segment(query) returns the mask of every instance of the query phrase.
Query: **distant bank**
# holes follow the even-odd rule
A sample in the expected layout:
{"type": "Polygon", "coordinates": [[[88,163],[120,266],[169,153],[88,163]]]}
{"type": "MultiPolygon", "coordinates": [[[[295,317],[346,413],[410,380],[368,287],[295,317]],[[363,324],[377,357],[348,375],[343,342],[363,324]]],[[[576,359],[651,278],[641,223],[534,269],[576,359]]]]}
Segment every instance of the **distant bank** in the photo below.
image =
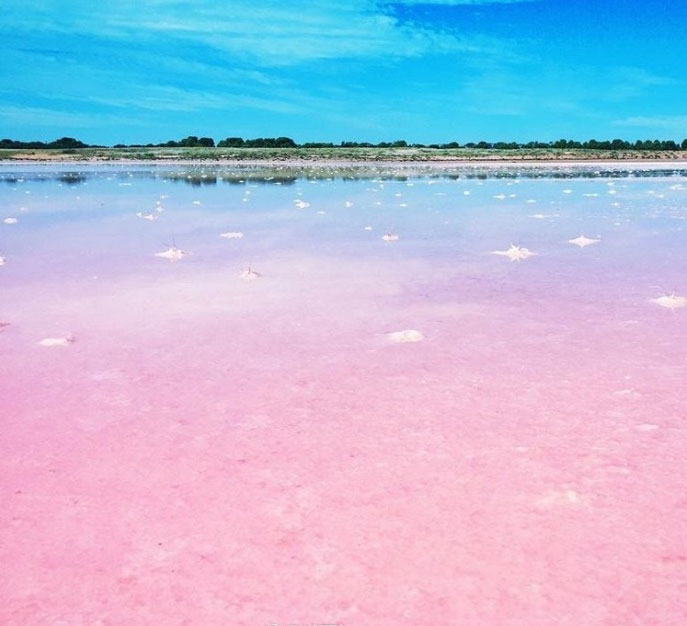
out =
{"type": "Polygon", "coordinates": [[[445,148],[413,147],[336,147],[259,148],[253,147],[126,147],[108,148],[104,147],[68,148],[0,148],[0,161],[9,162],[152,162],[197,162],[220,163],[244,162],[414,162],[459,163],[463,162],[578,161],[592,162],[599,161],[674,161],[687,160],[687,151],[679,148],[670,150],[626,149],[553,148],[481,148],[475,147],[445,148]]]}

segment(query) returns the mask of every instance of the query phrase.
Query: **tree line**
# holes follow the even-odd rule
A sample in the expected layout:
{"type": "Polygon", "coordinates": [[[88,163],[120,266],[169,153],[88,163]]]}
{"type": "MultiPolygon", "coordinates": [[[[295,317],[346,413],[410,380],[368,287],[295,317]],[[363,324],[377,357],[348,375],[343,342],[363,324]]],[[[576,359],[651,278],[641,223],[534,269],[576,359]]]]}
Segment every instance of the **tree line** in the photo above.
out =
{"type": "Polygon", "coordinates": [[[0,140],[0,148],[13,149],[73,149],[91,147],[97,146],[91,146],[73,138],[68,137],[64,137],[51,142],[33,141],[29,142],[6,139],[0,140]]]}
{"type": "MultiPolygon", "coordinates": [[[[113,148],[175,148],[196,147],[211,148],[215,147],[240,148],[407,148],[454,149],[462,148],[491,150],[554,149],[619,150],[664,151],[687,150],[687,138],[680,143],[673,140],[638,140],[634,142],[618,139],[600,141],[593,139],[584,142],[563,139],[549,142],[534,141],[525,143],[511,142],[470,142],[462,144],[457,142],[424,144],[420,143],[409,143],[404,140],[374,143],[366,142],[342,141],[337,144],[330,142],[313,142],[297,143],[292,138],[286,137],[246,139],[239,137],[229,137],[216,143],[213,138],[205,137],[189,136],[183,139],[154,144],[115,144],[113,148]]],[[[106,146],[89,144],[70,137],[63,137],[52,142],[30,141],[30,142],[7,139],[0,140],[0,149],[59,149],[102,148],[106,146]]]]}

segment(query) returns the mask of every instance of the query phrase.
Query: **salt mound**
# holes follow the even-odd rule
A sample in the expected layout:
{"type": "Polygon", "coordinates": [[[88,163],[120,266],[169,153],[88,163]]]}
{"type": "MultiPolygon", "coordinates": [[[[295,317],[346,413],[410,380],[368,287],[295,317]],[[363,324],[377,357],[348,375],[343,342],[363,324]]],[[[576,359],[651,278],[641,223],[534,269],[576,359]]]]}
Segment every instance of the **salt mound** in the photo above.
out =
{"type": "Polygon", "coordinates": [[[516,245],[511,244],[510,249],[503,251],[493,251],[492,254],[497,255],[505,256],[509,257],[511,261],[518,261],[526,259],[532,256],[536,255],[536,253],[532,252],[528,249],[524,247],[514,246],[516,245]]]}
{"type": "Polygon", "coordinates": [[[574,239],[569,240],[569,243],[579,246],[581,248],[591,245],[600,241],[599,239],[594,239],[585,237],[584,235],[580,235],[580,236],[574,239]]]}
{"type": "Polygon", "coordinates": [[[41,346],[49,347],[62,346],[62,347],[67,346],[71,344],[76,340],[70,335],[65,337],[51,338],[45,338],[38,342],[41,346]]]}
{"type": "Polygon", "coordinates": [[[253,270],[249,267],[244,269],[241,274],[241,278],[246,281],[252,281],[258,278],[262,277],[262,274],[253,270]]]}
{"type": "Polygon", "coordinates": [[[155,252],[155,256],[162,258],[168,259],[174,261],[182,259],[185,256],[191,254],[175,247],[171,247],[167,250],[162,252],[156,253],[155,252]]]}
{"type": "Polygon", "coordinates": [[[675,309],[682,308],[687,306],[687,298],[681,296],[677,296],[674,294],[669,295],[665,295],[654,299],[652,301],[660,306],[671,309],[675,309]]]}
{"type": "Polygon", "coordinates": [[[424,339],[424,335],[419,331],[411,329],[407,329],[409,330],[404,330],[388,333],[387,336],[390,342],[395,343],[412,343],[421,341],[424,339]]]}

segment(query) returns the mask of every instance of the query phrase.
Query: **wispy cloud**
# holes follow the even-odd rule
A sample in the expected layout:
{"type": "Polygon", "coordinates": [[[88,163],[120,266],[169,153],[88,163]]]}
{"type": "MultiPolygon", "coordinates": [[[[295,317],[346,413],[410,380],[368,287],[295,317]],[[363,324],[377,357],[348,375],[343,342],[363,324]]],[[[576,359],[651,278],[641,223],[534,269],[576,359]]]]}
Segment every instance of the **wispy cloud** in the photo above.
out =
{"type": "Polygon", "coordinates": [[[687,115],[675,115],[673,116],[668,115],[664,116],[633,116],[622,119],[616,120],[612,123],[616,126],[646,129],[648,131],[659,131],[668,132],[679,135],[681,137],[687,137],[687,115]]]}
{"type": "MultiPolygon", "coordinates": [[[[9,8],[7,26],[13,29],[26,29],[70,33],[85,33],[122,41],[129,38],[146,39],[152,43],[166,41],[173,44],[175,40],[221,50],[237,58],[252,59],[266,65],[283,66],[313,60],[345,58],[360,58],[384,55],[401,58],[429,53],[446,53],[460,51],[485,53],[488,47],[482,41],[477,47],[471,38],[401,24],[394,18],[385,14],[374,0],[351,0],[345,3],[329,0],[315,3],[298,0],[286,4],[272,0],[267,0],[258,4],[251,0],[235,0],[229,3],[199,2],[188,0],[148,0],[143,3],[131,0],[98,3],[82,0],[72,0],[69,11],[60,12],[54,0],[28,8],[17,0],[4,0],[9,8]]],[[[482,1],[469,0],[459,3],[442,1],[435,4],[486,4],[482,1]]]]}
{"type": "Polygon", "coordinates": [[[100,128],[106,125],[117,124],[132,124],[144,123],[133,120],[126,114],[96,113],[86,116],[74,111],[57,110],[49,107],[40,107],[0,105],[0,125],[6,125],[10,127],[16,127],[25,126],[42,133],[46,130],[58,129],[79,129],[100,128]]]}

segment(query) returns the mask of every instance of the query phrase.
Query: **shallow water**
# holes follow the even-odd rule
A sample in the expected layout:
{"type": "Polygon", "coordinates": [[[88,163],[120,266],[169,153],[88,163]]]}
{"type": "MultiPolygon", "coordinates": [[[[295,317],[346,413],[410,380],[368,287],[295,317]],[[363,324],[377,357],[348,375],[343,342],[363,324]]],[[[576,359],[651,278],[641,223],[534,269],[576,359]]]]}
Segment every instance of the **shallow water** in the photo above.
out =
{"type": "Polygon", "coordinates": [[[654,301],[664,295],[687,296],[687,172],[576,169],[212,168],[121,166],[13,166],[0,167],[0,324],[0,483],[3,516],[0,537],[0,622],[7,625],[274,624],[549,626],[683,625],[687,617],[687,457],[687,308],[666,309],[654,301]],[[514,244],[535,254],[519,262],[494,253],[514,244]],[[190,253],[177,261],[154,256],[171,248],[190,253]],[[582,248],[568,242],[582,234],[599,241],[582,248]]]}

